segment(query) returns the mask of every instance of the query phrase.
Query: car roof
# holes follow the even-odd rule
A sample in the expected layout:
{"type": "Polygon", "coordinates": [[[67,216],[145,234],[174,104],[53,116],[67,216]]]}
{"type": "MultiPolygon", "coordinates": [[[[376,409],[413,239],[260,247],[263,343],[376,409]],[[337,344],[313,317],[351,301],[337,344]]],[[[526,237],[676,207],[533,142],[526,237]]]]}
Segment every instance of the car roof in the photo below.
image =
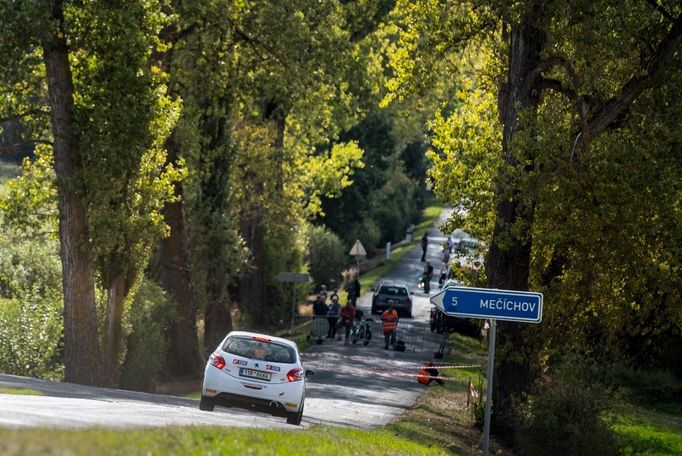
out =
{"type": "Polygon", "coordinates": [[[229,337],[236,336],[265,338],[269,339],[273,342],[277,342],[291,347],[298,351],[297,344],[287,339],[265,334],[252,332],[242,331],[232,331],[226,336],[229,337]]]}
{"type": "Polygon", "coordinates": [[[404,282],[388,281],[382,281],[381,283],[380,281],[379,287],[384,286],[388,286],[403,287],[408,288],[406,284],[404,282]]]}

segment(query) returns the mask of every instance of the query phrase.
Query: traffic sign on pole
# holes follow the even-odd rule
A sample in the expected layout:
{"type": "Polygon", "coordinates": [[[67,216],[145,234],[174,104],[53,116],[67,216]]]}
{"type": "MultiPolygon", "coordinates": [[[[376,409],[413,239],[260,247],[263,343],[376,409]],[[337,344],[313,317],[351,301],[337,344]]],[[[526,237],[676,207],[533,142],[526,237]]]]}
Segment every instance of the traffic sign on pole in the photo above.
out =
{"type": "Polygon", "coordinates": [[[286,272],[279,272],[274,278],[279,281],[284,282],[304,283],[309,281],[309,275],[304,273],[286,272]]]}
{"type": "Polygon", "coordinates": [[[430,302],[437,307],[447,315],[451,316],[481,319],[490,319],[487,378],[486,402],[484,413],[484,433],[483,452],[484,456],[489,456],[491,416],[491,404],[495,350],[496,329],[497,325],[496,320],[502,320],[527,323],[539,323],[542,318],[542,309],[543,297],[542,293],[508,290],[461,287],[450,286],[430,298],[430,302]]]}
{"type": "Polygon", "coordinates": [[[309,275],[304,273],[288,272],[279,272],[275,277],[275,279],[281,282],[292,282],[293,296],[292,300],[291,321],[291,332],[290,337],[294,338],[294,328],[296,309],[296,283],[307,283],[309,280],[309,275]]]}
{"type": "Polygon", "coordinates": [[[366,256],[367,252],[362,244],[358,238],[349,253],[349,255],[354,256],[366,256]]]}
{"type": "Polygon", "coordinates": [[[542,309],[543,297],[542,293],[520,291],[462,287],[448,287],[430,298],[431,303],[443,311],[446,315],[482,319],[491,319],[532,323],[539,323],[542,318],[542,309]]]}

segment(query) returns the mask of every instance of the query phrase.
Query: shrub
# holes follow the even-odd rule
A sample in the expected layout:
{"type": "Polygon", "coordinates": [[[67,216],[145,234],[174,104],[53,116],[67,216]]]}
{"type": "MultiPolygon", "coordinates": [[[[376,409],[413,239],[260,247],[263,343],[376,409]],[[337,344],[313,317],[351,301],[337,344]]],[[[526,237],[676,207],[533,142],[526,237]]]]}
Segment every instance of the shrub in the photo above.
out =
{"type": "Polygon", "coordinates": [[[311,276],[317,285],[325,284],[330,287],[337,286],[341,279],[341,273],[347,263],[348,257],[346,249],[338,236],[326,228],[319,226],[313,226],[309,229],[308,236],[308,240],[307,259],[311,276]]]}
{"type": "Polygon", "coordinates": [[[16,299],[0,299],[0,371],[10,374],[41,378],[53,380],[61,380],[63,376],[63,366],[62,362],[63,350],[63,327],[61,294],[42,294],[37,287],[16,299]]]}
{"type": "Polygon", "coordinates": [[[606,368],[600,366],[591,368],[590,375],[609,389],[617,390],[629,400],[641,405],[655,408],[660,411],[664,411],[673,414],[679,414],[682,409],[682,381],[670,372],[659,370],[639,370],[624,366],[614,366],[606,368]]]}
{"type": "Polygon", "coordinates": [[[522,407],[522,429],[519,433],[519,448],[523,454],[540,456],[545,455],[557,456],[562,455],[594,455],[605,456],[618,454],[614,435],[603,418],[608,405],[606,390],[598,385],[586,382],[579,374],[584,369],[574,365],[563,368],[550,380],[545,381],[540,387],[537,395],[531,396],[522,407]]]}
{"type": "Polygon", "coordinates": [[[172,303],[161,288],[144,277],[134,297],[128,313],[128,324],[132,327],[127,339],[127,349],[125,359],[121,367],[120,384],[124,388],[147,391],[153,391],[155,385],[161,376],[165,362],[166,348],[165,329],[174,316],[172,303]]]}
{"type": "Polygon", "coordinates": [[[48,239],[27,241],[6,235],[6,231],[0,238],[0,371],[7,373],[56,380],[62,379],[63,373],[62,357],[63,353],[63,305],[61,289],[61,270],[56,241],[48,239]]]}

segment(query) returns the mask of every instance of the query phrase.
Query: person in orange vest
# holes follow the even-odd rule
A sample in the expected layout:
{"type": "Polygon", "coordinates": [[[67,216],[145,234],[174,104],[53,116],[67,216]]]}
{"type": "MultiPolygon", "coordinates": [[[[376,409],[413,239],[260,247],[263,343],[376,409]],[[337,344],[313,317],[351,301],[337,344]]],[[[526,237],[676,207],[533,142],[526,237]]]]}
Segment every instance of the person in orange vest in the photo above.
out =
{"type": "Polygon", "coordinates": [[[383,313],[381,318],[383,326],[383,330],[385,338],[385,349],[388,349],[390,343],[394,349],[395,348],[396,336],[398,321],[398,316],[397,312],[393,308],[392,303],[383,313]]]}
{"type": "Polygon", "coordinates": [[[418,382],[428,386],[432,381],[436,381],[440,385],[444,384],[443,380],[439,378],[439,372],[434,366],[432,362],[429,362],[421,366],[419,374],[417,377],[418,382]]]}

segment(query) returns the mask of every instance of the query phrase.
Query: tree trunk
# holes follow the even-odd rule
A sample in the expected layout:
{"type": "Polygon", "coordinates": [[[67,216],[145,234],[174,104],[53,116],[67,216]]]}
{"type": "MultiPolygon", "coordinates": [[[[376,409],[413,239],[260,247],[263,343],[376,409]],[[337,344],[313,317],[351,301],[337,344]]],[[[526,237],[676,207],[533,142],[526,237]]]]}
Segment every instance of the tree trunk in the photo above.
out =
{"type": "Polygon", "coordinates": [[[103,341],[103,384],[110,387],[116,385],[119,363],[119,355],[121,344],[121,331],[124,300],[127,292],[125,285],[126,282],[124,276],[119,276],[112,281],[107,291],[107,312],[105,317],[103,341]]]}
{"type": "Polygon", "coordinates": [[[55,1],[52,14],[59,26],[43,43],[43,54],[46,70],[52,129],[54,140],[55,168],[58,184],[59,233],[64,303],[64,364],[66,381],[87,384],[99,384],[100,355],[97,328],[97,317],[94,288],[94,266],[90,252],[86,203],[82,195],[77,192],[74,181],[81,167],[73,125],[73,84],[63,21],[62,2],[55,1]]]}
{"type": "Polygon", "coordinates": [[[220,269],[216,270],[215,265],[208,267],[207,276],[207,285],[206,296],[207,300],[205,316],[204,346],[206,350],[213,350],[217,345],[233,327],[230,309],[231,309],[230,300],[226,285],[222,278],[224,275],[220,269]]]}
{"type": "Polygon", "coordinates": [[[242,278],[240,286],[240,302],[241,306],[248,308],[248,314],[251,318],[256,328],[265,329],[269,322],[266,314],[266,310],[264,300],[264,286],[263,271],[265,262],[264,241],[264,230],[260,218],[254,217],[243,224],[242,231],[242,235],[252,255],[250,267],[252,269],[246,271],[242,278]]]}
{"type": "MultiPolygon", "coordinates": [[[[193,299],[190,260],[187,238],[187,232],[184,208],[183,190],[181,183],[176,183],[175,191],[178,201],[165,204],[163,211],[164,219],[171,229],[169,237],[162,239],[160,249],[159,278],[162,286],[169,294],[175,303],[176,315],[171,323],[167,356],[168,370],[171,374],[181,376],[193,376],[199,374],[199,363],[198,340],[196,324],[196,307],[193,299]]],[[[169,162],[177,164],[179,156],[179,147],[175,131],[166,142],[169,162]]]]}
{"type": "Polygon", "coordinates": [[[232,234],[233,226],[228,219],[230,215],[229,199],[230,173],[234,150],[230,142],[228,123],[231,93],[214,100],[206,100],[200,125],[201,134],[203,138],[200,161],[201,191],[201,206],[199,210],[201,239],[192,238],[202,247],[192,251],[205,252],[197,267],[203,268],[205,275],[205,292],[206,300],[204,318],[204,350],[213,350],[232,328],[231,309],[231,299],[228,287],[234,260],[226,252],[226,244],[234,241],[232,234]]]}
{"type": "MultiPolygon", "coordinates": [[[[532,229],[534,204],[520,194],[521,190],[515,187],[514,172],[503,172],[496,192],[497,199],[496,220],[493,238],[486,263],[489,287],[502,289],[527,290],[528,286],[532,240],[530,234],[532,229]],[[519,224],[527,235],[517,235],[510,228],[519,224]]],[[[502,145],[506,169],[517,167],[523,160],[533,159],[522,151],[512,150],[513,137],[522,127],[519,118],[520,111],[532,114],[536,112],[539,99],[539,92],[534,81],[527,78],[529,72],[539,64],[541,51],[545,40],[544,34],[536,24],[543,10],[536,3],[517,26],[513,27],[510,34],[510,48],[508,78],[503,91],[504,99],[500,106],[503,123],[503,141],[502,145]]],[[[513,436],[514,416],[512,407],[514,399],[521,397],[528,392],[537,373],[534,356],[538,351],[528,340],[526,336],[528,329],[519,323],[502,322],[498,327],[498,346],[495,369],[493,397],[495,433],[506,436],[513,436]]]]}

